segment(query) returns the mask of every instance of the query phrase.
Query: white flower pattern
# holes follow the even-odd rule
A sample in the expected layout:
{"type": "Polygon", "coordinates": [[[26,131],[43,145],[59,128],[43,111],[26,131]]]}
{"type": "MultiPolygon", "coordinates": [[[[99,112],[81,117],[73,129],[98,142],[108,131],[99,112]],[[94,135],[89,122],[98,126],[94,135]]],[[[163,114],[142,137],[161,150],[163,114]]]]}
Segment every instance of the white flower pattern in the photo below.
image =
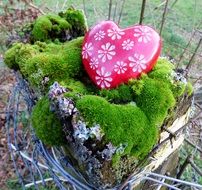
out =
{"type": "Polygon", "coordinates": [[[142,71],[142,70],[146,69],[146,63],[144,55],[140,54],[136,54],[136,52],[132,58],[131,56],[127,59],[130,61],[129,65],[132,69],[134,73],[135,72],[141,73],[142,71]]]}
{"type": "Polygon", "coordinates": [[[90,68],[94,70],[97,68],[98,68],[98,59],[94,58],[93,57],[90,61],[90,68]]]}
{"type": "Polygon", "coordinates": [[[90,57],[92,54],[93,47],[91,41],[89,44],[87,43],[86,42],[82,49],[82,53],[83,59],[87,59],[89,55],[90,57]]]}
{"type": "Polygon", "coordinates": [[[116,53],[116,52],[112,50],[115,50],[115,45],[111,45],[108,41],[105,45],[101,45],[102,50],[98,50],[98,58],[102,60],[102,62],[106,62],[106,60],[111,60],[112,58],[116,53]]]}
{"type": "Polygon", "coordinates": [[[114,71],[118,74],[124,74],[127,70],[127,63],[125,63],[122,61],[117,61],[117,62],[114,67],[114,71]]]}
{"type": "Polygon", "coordinates": [[[123,40],[122,46],[123,50],[127,50],[127,51],[132,49],[134,45],[134,41],[133,41],[129,39],[128,39],[124,41],[123,40]]]}
{"type": "Polygon", "coordinates": [[[97,41],[99,41],[103,39],[105,35],[105,32],[104,31],[100,31],[98,32],[94,35],[94,39],[97,41]]]}
{"type": "Polygon", "coordinates": [[[140,27],[142,28],[135,28],[134,30],[135,34],[134,32],[134,37],[137,37],[138,38],[138,42],[149,43],[147,42],[151,41],[152,34],[151,33],[150,29],[148,27],[144,26],[140,27]]]}
{"type": "Polygon", "coordinates": [[[126,33],[122,31],[114,28],[110,29],[108,29],[107,33],[108,31],[108,37],[111,37],[112,40],[121,39],[121,36],[125,34],[126,33]]]}
{"type": "Polygon", "coordinates": [[[101,67],[101,70],[96,70],[97,76],[95,78],[97,85],[101,87],[102,89],[104,88],[108,88],[112,85],[110,83],[112,82],[112,78],[109,76],[111,76],[111,72],[106,71],[105,67],[101,67]]]}

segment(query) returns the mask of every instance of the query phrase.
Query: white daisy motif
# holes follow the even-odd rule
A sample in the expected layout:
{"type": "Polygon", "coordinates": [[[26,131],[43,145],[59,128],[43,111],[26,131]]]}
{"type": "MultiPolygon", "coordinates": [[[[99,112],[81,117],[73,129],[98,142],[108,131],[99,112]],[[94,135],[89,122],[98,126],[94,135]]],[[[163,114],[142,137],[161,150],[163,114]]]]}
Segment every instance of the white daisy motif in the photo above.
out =
{"type": "Polygon", "coordinates": [[[109,42],[107,43],[106,44],[101,46],[102,50],[98,50],[98,58],[102,60],[102,62],[106,62],[107,58],[109,60],[113,59],[112,58],[116,53],[117,52],[113,51],[115,49],[115,45],[111,45],[109,42]]]}
{"type": "Polygon", "coordinates": [[[111,72],[107,72],[105,71],[105,67],[101,67],[101,70],[98,70],[96,71],[97,75],[95,78],[98,86],[99,85],[101,88],[107,88],[105,87],[109,88],[111,86],[110,82],[112,82],[112,78],[109,76],[111,76],[111,72]]]}
{"type": "Polygon", "coordinates": [[[131,41],[130,39],[128,39],[124,41],[123,42],[122,44],[123,50],[131,50],[134,45],[134,41],[131,41]]]}
{"type": "Polygon", "coordinates": [[[82,51],[82,55],[84,59],[87,59],[89,55],[90,57],[92,54],[92,52],[90,52],[94,49],[93,48],[91,41],[89,44],[87,43],[83,46],[82,51]]]}
{"type": "Polygon", "coordinates": [[[108,31],[108,36],[111,37],[112,40],[121,39],[121,35],[124,35],[125,33],[125,32],[118,30],[114,28],[112,29],[108,29],[107,33],[108,31]]]}
{"type": "Polygon", "coordinates": [[[118,74],[124,74],[127,70],[127,66],[126,68],[127,64],[122,61],[117,61],[117,62],[114,67],[114,71],[118,74]]]}
{"type": "Polygon", "coordinates": [[[140,55],[135,53],[133,57],[129,57],[128,60],[130,61],[129,66],[132,67],[133,72],[136,72],[141,73],[142,71],[142,70],[146,69],[146,63],[144,55],[140,54],[140,55]]]}
{"type": "Polygon", "coordinates": [[[147,42],[151,41],[151,34],[152,36],[151,31],[148,27],[143,26],[140,28],[135,28],[134,30],[135,34],[134,32],[134,37],[137,37],[138,38],[138,42],[149,43],[147,42]]]}
{"type": "Polygon", "coordinates": [[[93,57],[90,61],[90,68],[94,70],[97,68],[98,68],[98,59],[94,58],[93,57]]]}
{"type": "Polygon", "coordinates": [[[105,32],[104,31],[101,31],[97,32],[94,36],[95,40],[98,41],[99,41],[104,38],[105,34],[105,32]]]}

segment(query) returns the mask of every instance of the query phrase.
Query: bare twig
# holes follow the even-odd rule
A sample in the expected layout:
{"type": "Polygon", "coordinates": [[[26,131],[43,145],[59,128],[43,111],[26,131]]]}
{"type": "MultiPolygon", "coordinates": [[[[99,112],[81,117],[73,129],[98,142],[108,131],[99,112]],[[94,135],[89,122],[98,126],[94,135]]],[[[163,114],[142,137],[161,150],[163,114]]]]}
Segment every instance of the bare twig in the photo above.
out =
{"type": "Polygon", "coordinates": [[[141,25],[143,21],[144,16],[144,12],[146,3],[146,0],[142,0],[142,4],[140,16],[139,23],[141,25]]]}
{"type": "Polygon", "coordinates": [[[172,4],[170,8],[171,9],[174,7],[178,0],[175,0],[172,4]]]}
{"type": "Polygon", "coordinates": [[[200,176],[202,176],[202,172],[196,165],[193,161],[193,159],[191,159],[190,158],[189,163],[200,176]]]}
{"type": "MultiPolygon", "coordinates": [[[[177,43],[168,41],[166,41],[166,43],[170,43],[169,44],[174,46],[177,47],[181,48],[182,49],[186,49],[186,51],[193,54],[195,52],[187,49],[185,48],[187,47],[182,46],[177,43]]],[[[202,57],[202,54],[196,53],[194,54],[201,57],[202,57]]]]}
{"type": "Polygon", "coordinates": [[[114,11],[113,17],[113,21],[115,21],[116,17],[117,8],[118,2],[119,1],[116,1],[114,11]]]}
{"type": "Polygon", "coordinates": [[[125,1],[126,0],[123,0],[120,13],[119,14],[118,24],[120,24],[121,19],[124,7],[125,1]]]}
{"type": "Polygon", "coordinates": [[[45,15],[45,13],[38,7],[32,3],[30,2],[26,2],[27,5],[37,10],[42,14],[45,15]]]}
{"type": "Polygon", "coordinates": [[[111,16],[112,4],[112,0],[110,0],[109,3],[109,9],[108,16],[108,20],[110,20],[111,16]]]}
{"type": "Polygon", "coordinates": [[[193,143],[188,139],[185,139],[185,141],[193,147],[197,149],[200,153],[202,153],[202,149],[193,143]]]}
{"type": "Polygon", "coordinates": [[[166,0],[166,1],[163,14],[160,28],[160,36],[162,33],[163,27],[165,22],[167,9],[168,4],[168,0],[166,0]]]}
{"type": "Polygon", "coordinates": [[[189,163],[189,161],[192,155],[190,155],[192,154],[188,155],[186,159],[180,168],[178,173],[177,174],[176,178],[179,179],[180,179],[184,171],[188,165],[189,163]]]}
{"type": "Polygon", "coordinates": [[[188,64],[187,64],[186,68],[188,71],[189,72],[192,62],[193,61],[198,50],[201,44],[202,40],[202,38],[200,38],[199,43],[198,41],[197,47],[196,47],[194,52],[190,59],[188,64]]]}
{"type": "Polygon", "coordinates": [[[84,14],[87,15],[86,6],[85,0],[83,0],[83,6],[84,14]]]}
{"type": "Polygon", "coordinates": [[[196,29],[193,34],[192,32],[192,34],[185,48],[184,49],[184,50],[180,56],[178,63],[176,67],[177,68],[178,68],[181,61],[185,52],[187,51],[187,49],[191,43],[192,40],[196,33],[196,29]]]}

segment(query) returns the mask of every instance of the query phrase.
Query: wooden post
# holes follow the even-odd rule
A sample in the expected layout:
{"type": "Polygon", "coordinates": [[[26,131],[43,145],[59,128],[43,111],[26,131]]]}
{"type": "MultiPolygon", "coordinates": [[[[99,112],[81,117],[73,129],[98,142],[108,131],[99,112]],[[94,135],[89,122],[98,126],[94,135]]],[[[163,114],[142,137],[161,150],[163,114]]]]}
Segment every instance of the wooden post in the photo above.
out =
{"type": "Polygon", "coordinates": [[[140,16],[139,24],[141,25],[143,21],[144,17],[144,13],[146,2],[146,0],[142,0],[142,6],[140,16]]]}
{"type": "Polygon", "coordinates": [[[189,61],[188,66],[187,64],[186,68],[189,73],[189,70],[193,60],[194,60],[196,54],[201,44],[202,40],[202,39],[201,37],[196,48],[195,49],[195,50],[189,61]]]}
{"type": "Polygon", "coordinates": [[[110,20],[111,16],[112,3],[112,0],[110,0],[109,3],[109,9],[108,16],[108,20],[110,20]]]}
{"type": "Polygon", "coordinates": [[[165,5],[163,14],[161,23],[160,32],[160,36],[161,36],[163,28],[165,21],[167,9],[168,4],[168,0],[166,0],[166,4],[165,5]]]}

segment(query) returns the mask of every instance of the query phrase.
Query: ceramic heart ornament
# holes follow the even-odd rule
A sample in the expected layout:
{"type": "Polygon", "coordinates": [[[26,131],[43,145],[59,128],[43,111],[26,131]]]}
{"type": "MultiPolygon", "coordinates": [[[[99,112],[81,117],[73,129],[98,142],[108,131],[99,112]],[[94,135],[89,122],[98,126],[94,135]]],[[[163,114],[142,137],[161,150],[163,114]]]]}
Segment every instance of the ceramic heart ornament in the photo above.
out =
{"type": "Polygon", "coordinates": [[[129,79],[139,77],[143,73],[148,73],[154,66],[160,54],[161,48],[161,41],[160,37],[156,31],[149,26],[141,25],[136,25],[132,27],[124,29],[120,29],[114,22],[110,21],[103,21],[92,28],[85,36],[82,48],[82,60],[86,71],[93,82],[100,88],[108,88],[106,89],[114,88],[123,83],[127,83],[129,79]]]}

